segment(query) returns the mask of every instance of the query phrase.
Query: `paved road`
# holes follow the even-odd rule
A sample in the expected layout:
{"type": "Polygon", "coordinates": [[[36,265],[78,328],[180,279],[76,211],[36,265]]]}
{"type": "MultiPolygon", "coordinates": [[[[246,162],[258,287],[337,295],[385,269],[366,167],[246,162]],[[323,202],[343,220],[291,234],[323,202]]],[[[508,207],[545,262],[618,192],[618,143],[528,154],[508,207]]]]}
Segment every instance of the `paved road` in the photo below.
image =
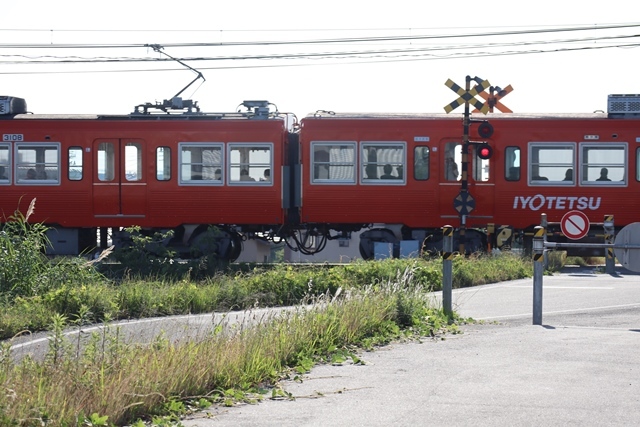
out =
{"type": "Polygon", "coordinates": [[[456,309],[462,316],[485,320],[483,324],[465,326],[463,334],[419,343],[397,344],[361,355],[367,365],[320,366],[313,369],[301,383],[285,382],[284,387],[296,400],[265,401],[256,405],[241,405],[229,408],[216,407],[183,421],[185,427],[240,426],[400,426],[428,425],[443,426],[640,425],[640,277],[622,269],[614,276],[594,273],[593,269],[567,269],[562,274],[544,278],[543,326],[532,326],[532,280],[528,279],[454,291],[453,301],[456,309]]]}

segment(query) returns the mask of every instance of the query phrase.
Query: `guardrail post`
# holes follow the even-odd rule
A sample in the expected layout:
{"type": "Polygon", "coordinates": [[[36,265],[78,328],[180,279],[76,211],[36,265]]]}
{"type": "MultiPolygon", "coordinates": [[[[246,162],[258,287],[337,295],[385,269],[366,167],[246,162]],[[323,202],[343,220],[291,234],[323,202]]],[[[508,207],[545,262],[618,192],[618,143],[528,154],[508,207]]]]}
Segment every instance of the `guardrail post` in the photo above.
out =
{"type": "Polygon", "coordinates": [[[442,293],[443,311],[448,317],[452,317],[453,313],[452,306],[452,270],[453,248],[453,227],[449,225],[443,226],[443,251],[442,255],[443,259],[443,284],[442,293]]]}
{"type": "Polygon", "coordinates": [[[545,250],[544,245],[545,228],[541,226],[535,227],[533,242],[533,294],[533,325],[542,325],[542,305],[543,283],[543,278],[544,268],[543,263],[545,250]]]}
{"type": "MultiPolygon", "coordinates": [[[[615,236],[614,215],[605,215],[603,224],[604,228],[604,234],[605,244],[613,244],[615,236]]],[[[605,248],[606,254],[605,272],[608,274],[615,274],[615,258],[613,246],[605,248]]]]}
{"type": "MultiPolygon", "coordinates": [[[[546,245],[547,241],[547,235],[546,231],[548,228],[548,222],[547,215],[548,214],[545,213],[541,214],[541,223],[540,225],[544,228],[543,237],[543,241],[546,245]]],[[[548,254],[546,250],[545,250],[543,254],[543,265],[544,269],[548,268],[548,254]]]]}

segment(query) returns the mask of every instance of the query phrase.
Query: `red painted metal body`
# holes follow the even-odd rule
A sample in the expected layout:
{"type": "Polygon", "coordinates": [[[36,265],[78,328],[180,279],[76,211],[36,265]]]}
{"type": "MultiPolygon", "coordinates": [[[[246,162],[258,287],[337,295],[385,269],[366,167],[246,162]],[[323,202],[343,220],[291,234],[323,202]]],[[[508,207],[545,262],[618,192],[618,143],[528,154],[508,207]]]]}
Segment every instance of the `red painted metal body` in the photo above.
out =
{"type": "Polygon", "coordinates": [[[285,159],[286,131],[282,120],[212,119],[191,119],[157,120],[128,118],[104,120],[94,118],[46,117],[31,116],[0,121],[0,133],[24,136],[22,146],[32,143],[60,143],[60,182],[51,186],[44,182],[40,185],[20,181],[16,175],[5,185],[0,185],[1,197],[0,210],[5,218],[18,209],[24,212],[32,199],[37,198],[35,213],[30,220],[69,227],[123,227],[135,225],[154,228],[170,228],[185,224],[283,225],[284,211],[282,204],[282,167],[285,159]],[[225,185],[181,185],[179,181],[181,167],[178,163],[178,152],[180,143],[217,143],[225,153],[229,143],[269,143],[272,148],[273,164],[270,185],[229,185],[227,172],[225,185]],[[98,148],[101,143],[112,143],[115,147],[113,159],[116,173],[113,180],[100,180],[98,173],[98,148]],[[136,144],[141,150],[141,172],[134,182],[127,181],[124,148],[125,144],[136,144]],[[69,167],[67,153],[71,147],[82,149],[83,178],[79,180],[70,180],[66,173],[69,167]],[[171,177],[165,181],[157,179],[157,147],[168,147],[171,154],[170,166],[171,177]]]}

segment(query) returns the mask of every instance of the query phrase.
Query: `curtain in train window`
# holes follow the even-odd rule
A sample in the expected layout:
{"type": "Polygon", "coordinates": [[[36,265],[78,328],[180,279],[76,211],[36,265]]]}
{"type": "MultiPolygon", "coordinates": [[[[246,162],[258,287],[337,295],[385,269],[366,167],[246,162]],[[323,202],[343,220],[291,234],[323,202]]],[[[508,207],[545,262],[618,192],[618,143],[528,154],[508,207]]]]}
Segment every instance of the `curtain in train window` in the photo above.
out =
{"type": "Polygon", "coordinates": [[[380,183],[381,181],[390,181],[385,183],[400,184],[404,182],[405,176],[404,172],[405,166],[405,144],[401,142],[362,142],[361,148],[362,178],[362,183],[380,183]]]}
{"type": "Polygon", "coordinates": [[[83,151],[82,147],[70,147],[68,153],[68,179],[72,181],[77,181],[82,180],[83,176],[83,151]]]}
{"type": "Polygon", "coordinates": [[[231,183],[256,183],[260,185],[271,185],[273,163],[272,154],[272,143],[267,143],[261,144],[257,143],[235,144],[229,144],[229,178],[231,183]]]}
{"type": "Polygon", "coordinates": [[[223,160],[222,144],[180,144],[180,179],[181,183],[196,184],[200,183],[217,184],[222,183],[223,160]]]}
{"type": "Polygon", "coordinates": [[[317,142],[312,144],[312,157],[311,161],[313,166],[312,182],[317,183],[355,183],[355,142],[317,142]]]}
{"type": "Polygon", "coordinates": [[[587,143],[581,145],[581,184],[596,184],[600,185],[605,184],[626,184],[626,170],[627,148],[627,144],[615,144],[603,143],[593,144],[587,143]]]}
{"type": "Polygon", "coordinates": [[[16,162],[17,181],[20,183],[28,183],[31,181],[38,181],[42,184],[56,184],[60,182],[59,167],[60,160],[59,149],[59,144],[44,144],[40,145],[32,144],[25,145],[21,144],[16,146],[17,164],[16,162]]]}

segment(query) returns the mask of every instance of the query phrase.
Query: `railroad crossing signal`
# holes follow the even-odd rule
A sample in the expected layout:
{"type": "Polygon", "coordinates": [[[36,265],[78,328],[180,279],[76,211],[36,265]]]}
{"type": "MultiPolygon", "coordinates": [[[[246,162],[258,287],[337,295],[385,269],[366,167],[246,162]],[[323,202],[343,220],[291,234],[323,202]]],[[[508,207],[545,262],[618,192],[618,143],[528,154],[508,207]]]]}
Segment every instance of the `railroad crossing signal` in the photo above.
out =
{"type": "Polygon", "coordinates": [[[466,103],[471,104],[480,112],[487,114],[489,110],[489,106],[474,97],[479,94],[480,94],[485,90],[490,87],[490,83],[486,80],[480,80],[477,85],[469,90],[465,90],[450,79],[448,79],[445,85],[458,94],[459,98],[444,107],[446,113],[449,113],[457,107],[466,103]]]}
{"type": "Polygon", "coordinates": [[[461,215],[468,215],[474,210],[475,206],[475,200],[472,195],[465,191],[461,191],[458,195],[454,200],[454,209],[461,215]]]}
{"type": "MultiPolygon", "coordinates": [[[[510,113],[514,112],[500,102],[501,99],[512,91],[513,89],[511,85],[508,85],[504,90],[499,87],[494,87],[492,85],[489,89],[489,95],[485,92],[480,92],[479,95],[487,102],[484,104],[489,106],[489,112],[493,113],[493,107],[504,113],[510,113]]],[[[481,111],[480,110],[476,109],[472,112],[476,113],[481,111]]]]}

